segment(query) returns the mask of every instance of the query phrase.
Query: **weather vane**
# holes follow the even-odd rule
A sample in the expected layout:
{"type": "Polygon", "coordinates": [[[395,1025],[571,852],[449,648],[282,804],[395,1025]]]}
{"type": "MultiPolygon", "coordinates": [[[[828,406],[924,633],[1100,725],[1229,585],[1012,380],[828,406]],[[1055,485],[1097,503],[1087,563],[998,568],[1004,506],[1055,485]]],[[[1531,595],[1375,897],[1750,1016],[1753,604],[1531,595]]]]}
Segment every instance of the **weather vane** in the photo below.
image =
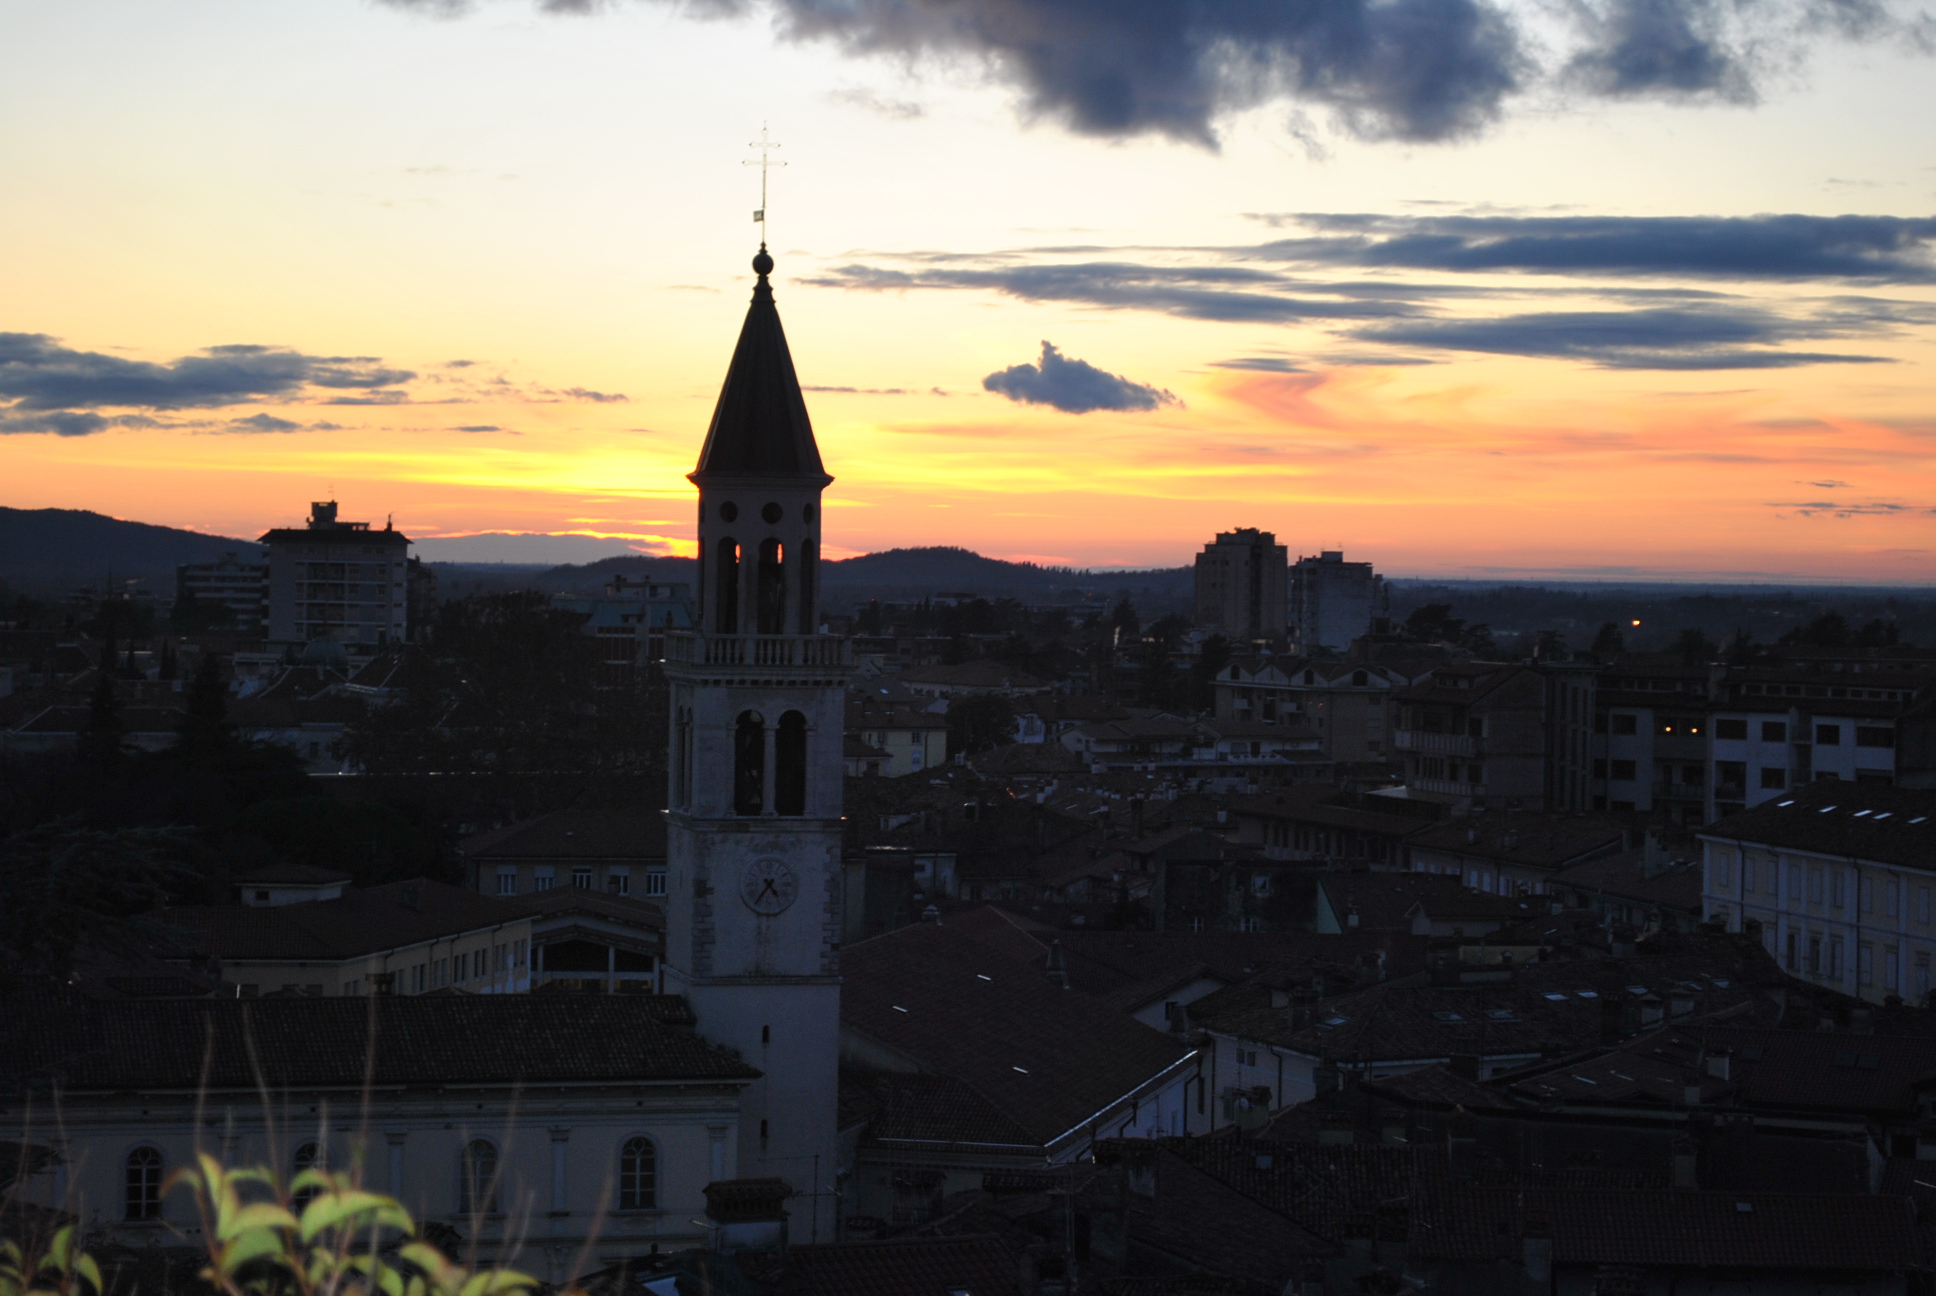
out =
{"type": "Polygon", "coordinates": [[[784,167],[788,164],[782,160],[773,160],[770,156],[771,151],[782,146],[768,139],[767,125],[763,122],[760,140],[749,143],[748,148],[759,150],[760,156],[756,159],[749,158],[743,161],[743,165],[761,167],[761,202],[752,219],[761,226],[761,244],[765,247],[767,230],[766,225],[768,174],[771,167],[784,167]]]}

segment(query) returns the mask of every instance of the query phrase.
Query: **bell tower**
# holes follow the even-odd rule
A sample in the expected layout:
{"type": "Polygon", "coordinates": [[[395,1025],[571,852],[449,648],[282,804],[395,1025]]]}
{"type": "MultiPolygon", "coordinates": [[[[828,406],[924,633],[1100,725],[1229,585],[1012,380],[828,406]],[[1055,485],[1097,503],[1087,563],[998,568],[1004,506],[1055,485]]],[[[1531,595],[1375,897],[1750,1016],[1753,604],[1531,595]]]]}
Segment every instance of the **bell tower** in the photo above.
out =
{"type": "Polygon", "coordinates": [[[698,487],[699,619],[694,632],[668,636],[666,670],[671,689],[665,990],[687,996],[704,1037],[733,1048],[765,1074],[743,1099],[736,1176],[783,1178],[796,1193],[789,1206],[794,1240],[834,1237],[838,1065],[844,702],[852,652],[846,640],[819,633],[818,574],[822,492],[832,480],[823,467],[768,280],[774,264],[763,244],[753,262],[757,284],[696,469],[689,478],[698,487]]]}

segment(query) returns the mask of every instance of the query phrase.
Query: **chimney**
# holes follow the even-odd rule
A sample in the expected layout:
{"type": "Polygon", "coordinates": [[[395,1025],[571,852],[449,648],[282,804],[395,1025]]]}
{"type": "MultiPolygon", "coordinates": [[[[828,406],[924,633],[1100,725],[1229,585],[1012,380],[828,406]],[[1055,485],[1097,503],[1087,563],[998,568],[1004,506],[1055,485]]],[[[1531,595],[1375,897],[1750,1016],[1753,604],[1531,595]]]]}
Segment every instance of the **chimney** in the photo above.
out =
{"type": "Polygon", "coordinates": [[[1066,966],[1066,957],[1059,938],[1055,938],[1052,942],[1047,959],[1047,969],[1048,979],[1053,983],[1066,989],[1069,984],[1066,966]]]}
{"type": "Polygon", "coordinates": [[[722,1253],[784,1252],[787,1246],[787,1212],[782,1204],[793,1194],[790,1185],[780,1178],[754,1178],[715,1181],[704,1187],[709,1248],[722,1253]]]}
{"type": "Polygon", "coordinates": [[[1521,1260],[1523,1276],[1536,1291],[1547,1291],[1551,1289],[1553,1261],[1553,1231],[1549,1215],[1543,1207],[1529,1206],[1524,1211],[1521,1233],[1521,1260]]]}
{"type": "Polygon", "coordinates": [[[1695,1144],[1688,1138],[1676,1139],[1673,1149],[1671,1186],[1678,1190],[1693,1190],[1698,1188],[1697,1155],[1695,1144]]]}
{"type": "Polygon", "coordinates": [[[1468,1180],[1473,1178],[1477,1164],[1477,1121],[1461,1107],[1456,1109],[1448,1122],[1447,1139],[1449,1172],[1454,1179],[1468,1180]]]}

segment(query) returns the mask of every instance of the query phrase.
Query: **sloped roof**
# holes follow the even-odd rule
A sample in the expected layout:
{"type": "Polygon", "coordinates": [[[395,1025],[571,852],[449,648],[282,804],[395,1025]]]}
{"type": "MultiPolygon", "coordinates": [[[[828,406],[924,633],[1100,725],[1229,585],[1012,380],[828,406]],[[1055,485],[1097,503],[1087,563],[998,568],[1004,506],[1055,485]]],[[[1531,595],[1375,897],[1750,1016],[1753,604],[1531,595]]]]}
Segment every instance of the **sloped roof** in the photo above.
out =
{"type": "Polygon", "coordinates": [[[209,951],[224,959],[261,960],[339,960],[523,919],[532,912],[528,898],[504,899],[420,878],[366,889],[347,887],[339,898],[273,906],[212,905],[172,907],[161,912],[163,923],[195,932],[209,951]]]}
{"type": "Polygon", "coordinates": [[[1577,815],[1529,812],[1479,813],[1426,828],[1410,838],[1413,850],[1429,849],[1541,868],[1559,868],[1573,863],[1586,856],[1620,850],[1624,840],[1624,828],[1616,822],[1577,815]]]}
{"type": "Polygon", "coordinates": [[[694,474],[694,481],[726,477],[803,478],[825,484],[833,480],[824,470],[768,278],[772,263],[763,246],[753,265],[760,274],[694,474]]]}
{"type": "Polygon", "coordinates": [[[352,879],[350,874],[310,865],[286,861],[271,864],[236,877],[234,881],[239,885],[325,885],[333,883],[349,883],[352,879]]]}
{"type": "Polygon", "coordinates": [[[1936,868],[1936,790],[1898,788],[1884,785],[1825,780],[1804,786],[1791,794],[1717,821],[1698,832],[1703,839],[1733,840],[1927,869],[1936,868]]]}
{"type": "Polygon", "coordinates": [[[921,923],[844,947],[841,957],[843,1026],[916,1062],[924,1071],[962,1081],[1043,1145],[1072,1131],[1192,1052],[1187,1046],[1132,1019],[1097,1010],[1094,1000],[1050,983],[1043,968],[1018,961],[943,924],[921,923]]]}
{"type": "Polygon", "coordinates": [[[775,1296],[951,1296],[964,1291],[976,1296],[1018,1296],[1021,1290],[1021,1264],[996,1234],[906,1237],[871,1241],[790,1246],[786,1253],[783,1272],[774,1289],[775,1296]]]}
{"type": "Polygon", "coordinates": [[[206,1049],[208,1088],[256,1090],[259,1080],[273,1089],[360,1088],[374,1030],[374,1084],[444,1084],[457,1077],[468,1083],[746,1081],[761,1074],[726,1051],[665,1022],[658,996],[482,995],[457,997],[295,998],[274,1000],[170,999],[136,1002],[82,1001],[66,996],[28,1003],[16,1000],[0,1020],[0,1077],[13,1084],[59,1084],[66,1090],[195,1090],[202,1082],[206,1049]]]}
{"type": "Polygon", "coordinates": [[[655,809],[566,809],[472,835],[458,845],[463,856],[481,862],[510,862],[522,860],[664,860],[666,853],[665,816],[655,809]]]}

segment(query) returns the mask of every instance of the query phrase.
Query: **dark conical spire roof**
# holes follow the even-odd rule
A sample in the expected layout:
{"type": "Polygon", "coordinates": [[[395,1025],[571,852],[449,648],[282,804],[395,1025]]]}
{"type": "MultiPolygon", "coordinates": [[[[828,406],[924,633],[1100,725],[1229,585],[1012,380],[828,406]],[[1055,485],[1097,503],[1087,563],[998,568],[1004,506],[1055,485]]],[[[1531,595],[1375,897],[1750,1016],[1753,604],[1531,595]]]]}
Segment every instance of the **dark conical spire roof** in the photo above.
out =
{"type": "Polygon", "coordinates": [[[763,243],[752,265],[759,277],[693,479],[733,476],[811,478],[824,484],[831,480],[823,468],[768,278],[774,264],[763,243]]]}

